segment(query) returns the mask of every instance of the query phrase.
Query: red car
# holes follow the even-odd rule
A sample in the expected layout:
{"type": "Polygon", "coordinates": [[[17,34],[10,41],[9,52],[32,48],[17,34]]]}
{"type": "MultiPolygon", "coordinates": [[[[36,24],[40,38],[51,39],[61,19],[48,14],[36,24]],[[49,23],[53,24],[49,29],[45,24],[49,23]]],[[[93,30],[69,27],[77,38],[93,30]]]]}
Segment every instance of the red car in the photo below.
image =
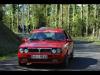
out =
{"type": "Polygon", "coordinates": [[[19,65],[26,65],[27,63],[34,64],[63,64],[64,66],[68,65],[69,61],[69,60],[73,58],[73,41],[69,35],[62,29],[58,28],[39,28],[41,29],[36,29],[32,31],[31,30],[30,37],[28,38],[24,38],[22,43],[19,47],[18,52],[18,59],[19,65]]]}

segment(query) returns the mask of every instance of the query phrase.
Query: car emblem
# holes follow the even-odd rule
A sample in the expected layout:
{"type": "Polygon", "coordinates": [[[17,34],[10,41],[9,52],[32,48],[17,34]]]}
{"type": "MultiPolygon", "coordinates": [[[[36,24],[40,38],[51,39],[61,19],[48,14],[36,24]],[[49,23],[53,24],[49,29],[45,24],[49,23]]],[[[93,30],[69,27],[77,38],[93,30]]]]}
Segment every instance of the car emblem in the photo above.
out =
{"type": "Polygon", "coordinates": [[[38,49],[40,53],[41,48],[38,48],[38,49]]]}

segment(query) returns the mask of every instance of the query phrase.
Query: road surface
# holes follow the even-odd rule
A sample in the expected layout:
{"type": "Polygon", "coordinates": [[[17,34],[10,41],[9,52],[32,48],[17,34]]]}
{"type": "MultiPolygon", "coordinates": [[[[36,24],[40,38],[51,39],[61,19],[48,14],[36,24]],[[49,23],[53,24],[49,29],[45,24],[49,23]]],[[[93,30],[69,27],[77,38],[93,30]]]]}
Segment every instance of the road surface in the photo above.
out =
{"type": "Polygon", "coordinates": [[[23,66],[23,67],[18,65],[17,60],[17,56],[15,57],[13,57],[9,59],[4,61],[0,61],[0,71],[100,71],[100,45],[94,45],[93,42],[80,41],[76,40],[78,41],[75,41],[74,50],[74,59],[71,61],[69,66],[65,68],[63,68],[57,65],[33,65],[23,66]]]}

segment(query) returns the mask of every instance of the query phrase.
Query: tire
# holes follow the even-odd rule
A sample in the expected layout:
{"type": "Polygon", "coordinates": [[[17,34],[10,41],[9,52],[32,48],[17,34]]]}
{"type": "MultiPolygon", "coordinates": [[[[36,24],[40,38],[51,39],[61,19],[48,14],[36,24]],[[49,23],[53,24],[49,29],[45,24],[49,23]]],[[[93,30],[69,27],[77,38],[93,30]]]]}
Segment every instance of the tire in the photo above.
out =
{"type": "Polygon", "coordinates": [[[74,57],[74,54],[72,50],[72,53],[70,55],[70,59],[71,61],[74,57]]]}
{"type": "Polygon", "coordinates": [[[26,63],[22,63],[18,62],[19,66],[26,66],[26,63]]]}
{"type": "Polygon", "coordinates": [[[69,63],[69,57],[67,56],[65,56],[62,66],[65,68],[68,67],[69,63]]]}

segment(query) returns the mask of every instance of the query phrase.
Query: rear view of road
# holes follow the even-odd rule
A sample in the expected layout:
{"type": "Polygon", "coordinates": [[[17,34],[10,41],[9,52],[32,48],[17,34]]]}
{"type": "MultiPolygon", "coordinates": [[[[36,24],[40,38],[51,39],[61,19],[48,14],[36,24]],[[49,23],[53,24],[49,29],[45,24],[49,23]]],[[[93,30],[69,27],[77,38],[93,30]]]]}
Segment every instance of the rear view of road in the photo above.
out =
{"type": "Polygon", "coordinates": [[[99,65],[100,67],[100,45],[94,45],[93,42],[79,41],[75,41],[74,52],[74,58],[70,63],[68,67],[64,68],[61,67],[57,65],[53,66],[55,65],[33,65],[23,66],[23,67],[18,65],[17,59],[17,55],[16,57],[11,57],[13,58],[4,61],[0,61],[0,71],[99,71],[100,69],[99,65]]]}

